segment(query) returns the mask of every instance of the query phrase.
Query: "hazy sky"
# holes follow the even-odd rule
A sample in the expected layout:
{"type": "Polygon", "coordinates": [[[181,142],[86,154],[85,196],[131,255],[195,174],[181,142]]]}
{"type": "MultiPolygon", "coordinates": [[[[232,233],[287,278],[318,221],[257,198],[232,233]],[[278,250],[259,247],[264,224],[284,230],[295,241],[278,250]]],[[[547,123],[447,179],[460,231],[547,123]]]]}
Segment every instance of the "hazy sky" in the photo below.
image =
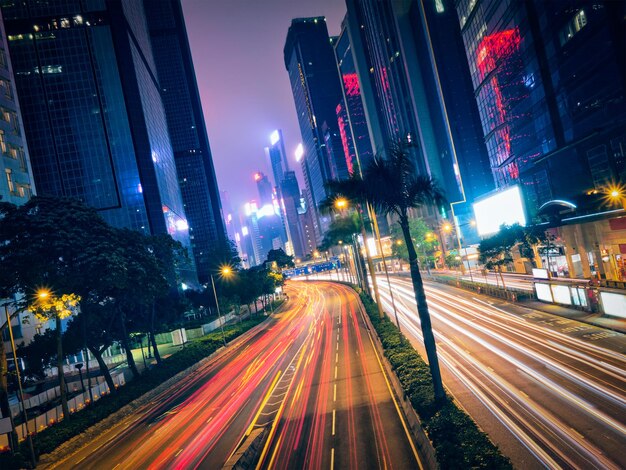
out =
{"type": "Polygon", "coordinates": [[[326,16],[330,35],[337,35],[346,9],[344,0],[182,0],[183,7],[208,134],[220,189],[229,193],[233,206],[238,206],[251,199],[258,199],[253,173],[258,170],[271,174],[263,149],[269,145],[269,136],[274,129],[283,128],[287,154],[290,158],[291,169],[295,169],[302,185],[300,168],[293,158],[294,151],[301,138],[288,75],[284,65],[283,48],[291,19],[297,17],[326,16]]]}

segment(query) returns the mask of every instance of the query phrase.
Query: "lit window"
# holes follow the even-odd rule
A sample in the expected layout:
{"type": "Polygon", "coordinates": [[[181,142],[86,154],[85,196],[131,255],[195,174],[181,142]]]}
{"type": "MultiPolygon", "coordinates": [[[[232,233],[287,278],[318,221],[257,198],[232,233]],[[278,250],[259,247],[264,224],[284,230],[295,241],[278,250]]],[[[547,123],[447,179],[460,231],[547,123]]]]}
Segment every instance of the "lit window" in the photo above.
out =
{"type": "Polygon", "coordinates": [[[436,12],[438,13],[442,13],[446,10],[444,8],[443,1],[441,0],[435,0],[435,4],[436,12]]]}
{"type": "Polygon", "coordinates": [[[587,22],[587,18],[584,10],[580,9],[574,16],[565,26],[560,32],[559,36],[561,47],[565,44],[577,33],[586,26],[587,22]]]}
{"type": "Polygon", "coordinates": [[[12,170],[7,168],[5,171],[9,192],[13,193],[15,190],[15,189],[12,177],[12,170]]]}

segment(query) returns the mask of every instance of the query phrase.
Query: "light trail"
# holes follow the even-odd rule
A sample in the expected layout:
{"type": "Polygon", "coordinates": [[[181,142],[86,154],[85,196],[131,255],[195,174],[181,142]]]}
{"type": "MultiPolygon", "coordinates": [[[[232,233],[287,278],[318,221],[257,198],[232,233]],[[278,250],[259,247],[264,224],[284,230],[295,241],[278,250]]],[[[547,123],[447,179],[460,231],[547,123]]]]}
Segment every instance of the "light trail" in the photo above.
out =
{"type": "MultiPolygon", "coordinates": [[[[445,381],[452,393],[485,420],[485,412],[477,412],[476,404],[466,398],[467,390],[492,416],[482,425],[498,428],[487,423],[495,418],[510,435],[492,435],[495,440],[505,444],[514,436],[541,465],[550,468],[576,467],[581,468],[623,468],[626,460],[623,452],[618,451],[626,442],[626,429],[623,420],[626,415],[626,358],[619,346],[624,337],[616,333],[617,351],[558,331],[558,327],[576,323],[570,320],[547,325],[534,318],[525,318],[519,309],[508,311],[492,305],[477,297],[472,298],[458,290],[427,284],[426,290],[439,353],[446,372],[455,377],[458,382],[445,381]]],[[[402,329],[410,337],[422,343],[412,287],[409,280],[393,278],[392,283],[402,329]]],[[[392,312],[387,283],[379,283],[385,311],[392,312]]]]}

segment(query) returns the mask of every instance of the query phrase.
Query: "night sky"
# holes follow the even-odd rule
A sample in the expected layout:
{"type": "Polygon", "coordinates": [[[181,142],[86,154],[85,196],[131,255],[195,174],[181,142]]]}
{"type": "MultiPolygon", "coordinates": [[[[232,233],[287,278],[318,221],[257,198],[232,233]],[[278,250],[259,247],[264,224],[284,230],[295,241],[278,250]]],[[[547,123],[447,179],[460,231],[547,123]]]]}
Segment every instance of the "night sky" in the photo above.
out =
{"type": "Polygon", "coordinates": [[[344,0],[182,0],[184,12],[212,152],[220,190],[228,192],[234,209],[250,199],[258,199],[253,173],[259,169],[269,175],[271,171],[265,157],[264,147],[269,146],[269,136],[274,129],[282,127],[291,169],[295,169],[302,185],[300,168],[293,158],[294,151],[301,138],[288,75],[284,65],[283,50],[288,28],[294,17],[326,16],[330,35],[337,35],[346,9],[344,0]]]}

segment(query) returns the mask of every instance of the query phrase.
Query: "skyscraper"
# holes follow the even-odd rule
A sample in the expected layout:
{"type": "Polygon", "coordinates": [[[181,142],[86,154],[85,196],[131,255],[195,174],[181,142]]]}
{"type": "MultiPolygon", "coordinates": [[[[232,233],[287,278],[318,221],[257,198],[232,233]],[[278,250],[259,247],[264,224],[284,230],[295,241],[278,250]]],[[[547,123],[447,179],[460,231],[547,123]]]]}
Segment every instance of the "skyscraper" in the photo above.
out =
{"type": "MultiPolygon", "coordinates": [[[[347,178],[348,172],[336,116],[336,107],[342,100],[342,96],[335,58],[324,17],[293,19],[288,32],[284,49],[284,62],[289,75],[303,141],[306,170],[305,180],[315,212],[319,203],[327,198],[325,184],[334,177],[341,179],[347,178]],[[332,153],[326,150],[328,139],[332,142],[332,153]],[[328,133],[326,140],[322,126],[326,123],[328,133]]],[[[316,240],[321,242],[320,216],[316,213],[316,240]]]]}
{"type": "Polygon", "coordinates": [[[225,245],[226,237],[218,187],[210,148],[190,49],[180,0],[144,0],[144,3],[154,58],[162,95],[185,211],[189,225],[191,244],[200,282],[207,282],[209,274],[209,256],[212,251],[225,245]]]}
{"type": "MultiPolygon", "coordinates": [[[[35,181],[40,194],[76,197],[98,210],[110,224],[154,234],[168,233],[189,247],[188,226],[178,183],[173,155],[142,3],[129,0],[117,2],[48,2],[3,0],[0,4],[5,23],[35,181]]],[[[187,283],[194,281],[195,267],[182,273],[187,283]]]]}
{"type": "Polygon", "coordinates": [[[287,171],[284,175],[281,185],[282,203],[289,232],[289,237],[293,250],[294,254],[297,258],[301,258],[305,256],[306,252],[299,213],[301,209],[300,192],[298,181],[294,171],[287,171]]]}
{"type": "Polygon", "coordinates": [[[27,201],[34,192],[33,179],[28,151],[24,137],[24,132],[17,94],[15,87],[12,65],[7,51],[8,47],[0,12],[0,114],[2,118],[0,122],[0,200],[17,204],[21,204],[27,201]]]}
{"type": "Polygon", "coordinates": [[[280,184],[284,177],[284,173],[289,170],[288,160],[286,154],[282,130],[274,130],[270,137],[270,146],[266,148],[266,151],[269,159],[275,186],[277,188],[277,192],[280,198],[280,184]]]}
{"type": "Polygon", "coordinates": [[[568,2],[546,2],[534,0],[504,4],[494,0],[456,0],[455,4],[492,169],[498,189],[518,184],[523,191],[527,215],[544,219],[559,226],[558,231],[564,242],[564,258],[570,275],[623,278],[626,271],[626,226],[621,222],[607,219],[624,215],[614,200],[599,201],[597,195],[610,196],[609,186],[626,183],[626,44],[624,40],[624,20],[626,9],[625,2],[575,0],[568,2]]]}
{"type": "MultiPolygon", "coordinates": [[[[462,199],[459,182],[454,172],[454,155],[449,135],[446,131],[444,115],[434,80],[432,68],[423,62],[417,49],[423,45],[416,40],[408,13],[411,1],[382,2],[374,0],[347,0],[347,27],[353,52],[356,57],[355,66],[360,83],[368,85],[362,87],[361,93],[366,109],[376,151],[383,155],[390,146],[400,141],[411,142],[412,146],[408,148],[417,174],[433,176],[444,189],[448,202],[455,202],[462,199]]],[[[423,217],[435,212],[426,207],[420,212],[423,217]]]]}
{"type": "Polygon", "coordinates": [[[260,207],[268,205],[273,205],[273,188],[268,176],[260,172],[254,173],[254,179],[256,183],[260,199],[260,207]]]}
{"type": "Polygon", "coordinates": [[[433,102],[430,107],[441,109],[443,118],[440,127],[446,130],[450,138],[454,173],[463,191],[464,201],[454,205],[455,214],[462,229],[464,241],[470,243],[477,243],[479,239],[475,228],[469,223],[473,219],[472,202],[478,197],[492,191],[495,187],[489,159],[483,136],[478,108],[474,98],[469,69],[466,58],[458,20],[452,0],[410,0],[405,8],[406,19],[415,39],[415,50],[424,75],[431,77],[428,95],[433,102]]]}
{"type": "Polygon", "coordinates": [[[342,85],[344,98],[343,103],[338,104],[336,110],[341,137],[349,173],[362,169],[372,161],[374,154],[372,148],[372,142],[363,104],[360,84],[347,28],[347,17],[342,24],[342,32],[334,44],[336,58],[342,85]]]}

